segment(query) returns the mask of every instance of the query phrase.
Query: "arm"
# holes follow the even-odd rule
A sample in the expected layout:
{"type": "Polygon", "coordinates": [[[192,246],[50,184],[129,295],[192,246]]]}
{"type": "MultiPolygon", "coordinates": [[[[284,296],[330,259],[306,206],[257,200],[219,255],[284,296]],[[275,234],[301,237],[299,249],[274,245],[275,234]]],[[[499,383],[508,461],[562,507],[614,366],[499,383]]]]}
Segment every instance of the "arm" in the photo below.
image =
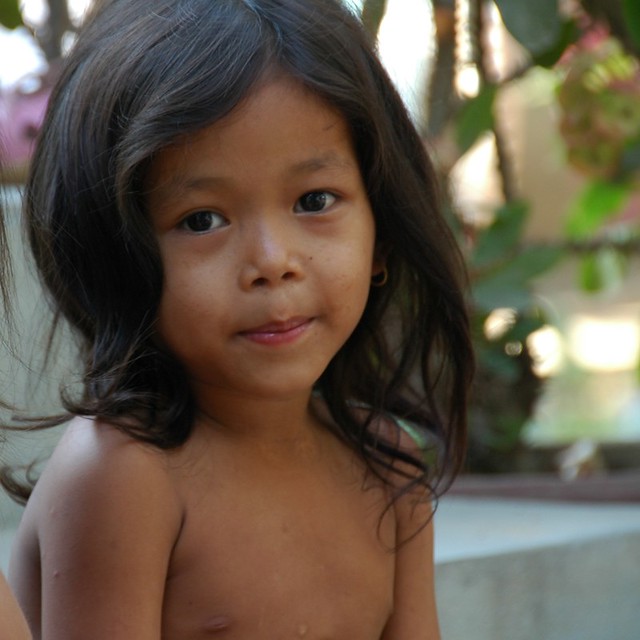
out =
{"type": "Polygon", "coordinates": [[[425,501],[415,502],[415,496],[408,494],[395,503],[397,538],[398,542],[407,540],[396,552],[396,566],[394,590],[394,612],[386,626],[381,640],[440,640],[440,635],[436,607],[434,576],[433,541],[433,522],[431,518],[432,505],[425,501]],[[415,535],[415,531],[428,520],[428,524],[415,535]]]}
{"type": "Polygon", "coordinates": [[[31,636],[24,618],[13,595],[10,590],[2,574],[0,574],[0,637],[15,640],[31,640],[31,636]]]}
{"type": "MultiPolygon", "coordinates": [[[[132,640],[159,640],[161,636],[162,604],[170,556],[179,531],[181,514],[163,455],[149,446],[136,442],[107,426],[98,427],[86,420],[68,430],[38,484],[27,508],[26,519],[34,523],[40,549],[41,577],[41,639],[46,640],[132,640]]],[[[29,568],[17,558],[13,579],[19,593],[36,586],[28,583],[29,568]]]]}
{"type": "MultiPolygon", "coordinates": [[[[433,509],[427,488],[419,486],[398,498],[393,505],[396,527],[396,539],[394,593],[394,609],[380,640],[440,640],[435,593],[433,545],[434,540],[433,509]]],[[[421,443],[404,424],[395,420],[380,422],[381,432],[401,449],[419,458],[423,455],[421,443]]],[[[392,474],[388,477],[391,485],[400,488],[406,479],[392,474]]],[[[413,469],[400,463],[399,467],[411,474],[413,469]]]]}

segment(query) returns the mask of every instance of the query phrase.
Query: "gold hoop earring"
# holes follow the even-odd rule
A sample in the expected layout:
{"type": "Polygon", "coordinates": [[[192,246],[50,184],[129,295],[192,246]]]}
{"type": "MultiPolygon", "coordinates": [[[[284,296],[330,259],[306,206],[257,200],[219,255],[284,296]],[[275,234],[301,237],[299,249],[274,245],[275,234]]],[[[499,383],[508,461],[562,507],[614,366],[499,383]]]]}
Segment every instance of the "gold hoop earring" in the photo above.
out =
{"type": "Polygon", "coordinates": [[[378,273],[373,275],[371,279],[371,286],[376,287],[383,287],[387,283],[388,279],[388,271],[385,265],[382,271],[378,273]]]}

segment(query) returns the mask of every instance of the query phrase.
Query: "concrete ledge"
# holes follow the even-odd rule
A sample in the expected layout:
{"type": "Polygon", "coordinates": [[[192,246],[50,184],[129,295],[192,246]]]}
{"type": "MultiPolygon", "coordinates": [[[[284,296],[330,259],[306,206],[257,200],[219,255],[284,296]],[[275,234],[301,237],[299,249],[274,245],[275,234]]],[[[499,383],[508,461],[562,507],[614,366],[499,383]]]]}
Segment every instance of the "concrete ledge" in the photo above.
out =
{"type": "Polygon", "coordinates": [[[498,498],[551,500],[575,502],[607,502],[640,503],[640,470],[636,468],[585,477],[563,482],[555,473],[529,474],[506,474],[462,475],[454,483],[450,490],[449,495],[465,497],[487,497],[498,498]]]}
{"type": "Polygon", "coordinates": [[[447,497],[442,500],[436,515],[436,579],[443,640],[638,640],[640,636],[640,506],[529,502],[447,497]]]}

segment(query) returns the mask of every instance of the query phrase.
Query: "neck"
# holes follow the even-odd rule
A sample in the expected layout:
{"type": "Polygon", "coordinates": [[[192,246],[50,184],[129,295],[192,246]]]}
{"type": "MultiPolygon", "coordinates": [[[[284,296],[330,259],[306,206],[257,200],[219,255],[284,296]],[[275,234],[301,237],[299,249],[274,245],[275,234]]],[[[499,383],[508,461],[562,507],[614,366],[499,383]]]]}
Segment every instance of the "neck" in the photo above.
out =
{"type": "Polygon", "coordinates": [[[231,392],[222,391],[207,400],[199,399],[199,420],[204,427],[230,440],[244,445],[273,450],[283,449],[288,450],[293,446],[306,446],[315,441],[319,431],[326,431],[326,427],[319,418],[310,392],[286,398],[273,398],[249,397],[231,392]]]}

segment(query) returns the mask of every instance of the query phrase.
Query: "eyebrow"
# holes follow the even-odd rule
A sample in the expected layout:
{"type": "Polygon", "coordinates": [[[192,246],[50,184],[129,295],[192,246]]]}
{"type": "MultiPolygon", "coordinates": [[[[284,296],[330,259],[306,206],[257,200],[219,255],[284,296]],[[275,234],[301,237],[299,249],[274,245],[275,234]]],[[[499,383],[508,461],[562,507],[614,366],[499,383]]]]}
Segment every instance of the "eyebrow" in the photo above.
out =
{"type": "Polygon", "coordinates": [[[353,163],[335,152],[331,151],[319,156],[310,158],[294,164],[290,168],[290,173],[297,174],[311,173],[327,169],[340,169],[352,167],[353,163]]]}
{"type": "MultiPolygon", "coordinates": [[[[178,174],[173,176],[168,180],[154,189],[155,193],[164,198],[188,193],[192,191],[202,191],[218,187],[227,183],[229,179],[223,176],[205,175],[186,176],[178,174]]],[[[286,170],[290,175],[295,176],[314,173],[325,170],[334,170],[354,168],[354,163],[347,158],[333,151],[329,152],[294,163],[286,170]]]]}

